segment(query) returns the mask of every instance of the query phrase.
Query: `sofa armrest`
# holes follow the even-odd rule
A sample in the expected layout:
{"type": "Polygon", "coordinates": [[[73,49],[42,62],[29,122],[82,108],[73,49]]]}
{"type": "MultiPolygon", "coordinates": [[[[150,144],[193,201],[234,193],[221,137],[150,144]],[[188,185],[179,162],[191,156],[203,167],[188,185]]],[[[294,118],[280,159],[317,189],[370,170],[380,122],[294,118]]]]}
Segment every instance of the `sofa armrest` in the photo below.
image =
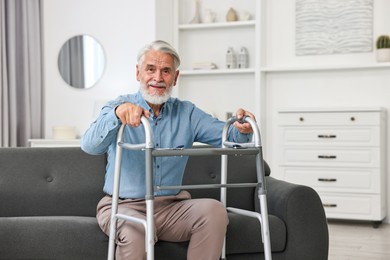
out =
{"type": "Polygon", "coordinates": [[[266,177],[268,209],[268,214],[277,216],[285,223],[287,231],[287,237],[286,254],[289,259],[315,259],[319,260],[328,258],[329,239],[327,222],[323,206],[319,196],[315,190],[310,187],[290,183],[276,179],[272,177],[266,177]]]}

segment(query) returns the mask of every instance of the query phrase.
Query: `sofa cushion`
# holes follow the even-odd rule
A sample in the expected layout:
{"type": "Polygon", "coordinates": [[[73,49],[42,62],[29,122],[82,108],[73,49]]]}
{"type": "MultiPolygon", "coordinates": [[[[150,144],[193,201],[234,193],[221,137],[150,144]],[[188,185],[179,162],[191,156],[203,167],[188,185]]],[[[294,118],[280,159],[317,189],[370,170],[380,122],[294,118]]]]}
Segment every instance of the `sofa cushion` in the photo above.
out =
{"type": "MultiPolygon", "coordinates": [[[[258,259],[259,255],[257,254],[264,252],[263,243],[261,239],[260,226],[258,220],[250,217],[229,213],[229,222],[226,240],[226,252],[229,260],[231,255],[240,255],[245,254],[252,255],[254,259],[258,259]]],[[[287,236],[285,224],[282,220],[275,216],[271,215],[269,217],[269,223],[271,242],[271,248],[272,252],[284,252],[286,245],[286,238],[287,236]]],[[[188,242],[174,243],[159,241],[155,246],[155,251],[156,259],[163,260],[171,260],[171,252],[175,252],[175,260],[185,260],[186,258],[188,242]]]]}
{"type": "Polygon", "coordinates": [[[75,217],[70,216],[66,217],[1,217],[0,226],[1,233],[0,238],[0,259],[32,259],[83,260],[102,260],[107,258],[107,251],[108,237],[100,230],[95,217],[75,217]]]}
{"type": "Polygon", "coordinates": [[[175,242],[158,241],[155,245],[155,259],[158,260],[186,260],[187,258],[187,249],[189,242],[181,242],[173,243],[175,242]]]}
{"type": "MultiPolygon", "coordinates": [[[[227,232],[226,243],[226,253],[229,259],[234,255],[244,256],[245,255],[251,256],[255,259],[259,259],[259,253],[263,253],[263,244],[261,239],[260,226],[257,219],[239,215],[233,213],[229,213],[229,221],[230,221],[227,232]]],[[[172,258],[171,252],[175,252],[175,260],[186,260],[188,242],[174,243],[159,241],[155,246],[155,251],[156,259],[163,260],[171,260],[172,258]]],[[[277,217],[270,214],[269,219],[269,223],[271,242],[271,248],[272,252],[281,252],[285,250],[287,233],[286,235],[286,228],[284,222],[277,217]]]]}
{"type": "Polygon", "coordinates": [[[104,196],[102,190],[104,180],[106,159],[105,161],[105,156],[94,156],[86,154],[79,148],[4,148],[0,149],[0,196],[1,200],[0,213],[0,217],[21,216],[67,216],[71,215],[86,216],[96,216],[96,204],[104,196]]]}
{"type": "MultiPolygon", "coordinates": [[[[262,239],[261,236],[261,230],[259,221],[257,219],[232,213],[229,213],[229,222],[226,241],[227,254],[256,253],[264,252],[262,239]]],[[[284,222],[279,218],[269,214],[269,226],[272,252],[282,252],[285,248],[287,241],[287,230],[284,222]]]]}

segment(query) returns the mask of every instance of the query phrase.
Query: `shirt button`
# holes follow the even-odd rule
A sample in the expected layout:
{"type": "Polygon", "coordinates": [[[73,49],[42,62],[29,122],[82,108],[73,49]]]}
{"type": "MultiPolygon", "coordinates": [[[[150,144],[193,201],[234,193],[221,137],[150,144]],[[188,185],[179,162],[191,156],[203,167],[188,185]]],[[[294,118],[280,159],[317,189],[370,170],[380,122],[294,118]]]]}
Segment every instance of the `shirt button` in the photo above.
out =
{"type": "Polygon", "coordinates": [[[160,168],[159,164],[158,166],[157,164],[157,168],[160,168]]]}

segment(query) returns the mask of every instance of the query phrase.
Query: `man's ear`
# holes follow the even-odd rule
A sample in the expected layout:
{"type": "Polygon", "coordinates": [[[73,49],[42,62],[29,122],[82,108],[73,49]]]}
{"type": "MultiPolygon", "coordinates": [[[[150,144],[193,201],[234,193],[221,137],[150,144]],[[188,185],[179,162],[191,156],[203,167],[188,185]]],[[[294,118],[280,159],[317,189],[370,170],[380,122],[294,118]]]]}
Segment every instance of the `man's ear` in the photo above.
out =
{"type": "Polygon", "coordinates": [[[177,82],[179,75],[179,70],[178,70],[174,73],[176,74],[175,77],[173,86],[175,86],[177,82]]]}

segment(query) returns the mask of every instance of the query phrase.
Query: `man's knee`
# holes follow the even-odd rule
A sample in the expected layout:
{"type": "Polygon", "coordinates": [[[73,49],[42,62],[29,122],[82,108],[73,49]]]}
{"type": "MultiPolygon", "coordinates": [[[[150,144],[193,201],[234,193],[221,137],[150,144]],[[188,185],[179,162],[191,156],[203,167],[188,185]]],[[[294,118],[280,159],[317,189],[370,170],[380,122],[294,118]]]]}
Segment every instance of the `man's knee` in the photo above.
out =
{"type": "Polygon", "coordinates": [[[133,223],[129,226],[127,222],[126,224],[118,229],[117,242],[117,250],[116,254],[118,259],[145,259],[145,235],[142,225],[138,225],[142,228],[136,227],[134,229],[133,223]],[[131,228],[128,227],[131,226],[131,228]]]}
{"type": "Polygon", "coordinates": [[[202,201],[199,205],[197,209],[198,213],[199,213],[201,214],[201,218],[205,219],[211,226],[215,227],[219,226],[222,227],[226,227],[228,223],[228,217],[227,212],[225,207],[220,201],[212,199],[202,199],[202,201]]]}

